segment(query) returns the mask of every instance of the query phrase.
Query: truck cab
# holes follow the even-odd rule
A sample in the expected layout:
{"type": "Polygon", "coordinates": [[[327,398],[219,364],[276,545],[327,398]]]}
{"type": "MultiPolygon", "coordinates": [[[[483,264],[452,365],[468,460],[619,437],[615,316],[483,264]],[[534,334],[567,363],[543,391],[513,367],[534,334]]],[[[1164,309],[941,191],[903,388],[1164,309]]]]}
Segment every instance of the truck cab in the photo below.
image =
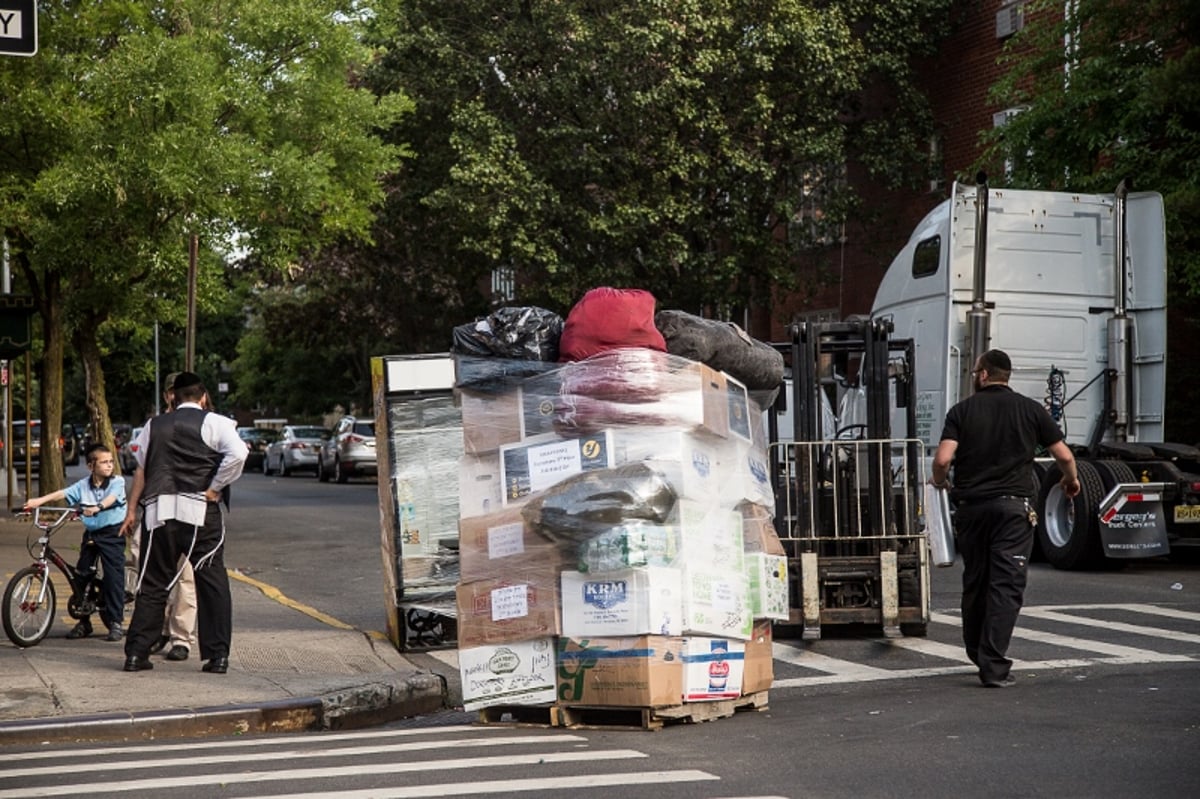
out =
{"type": "Polygon", "coordinates": [[[1039,546],[1050,561],[1063,569],[1095,565],[1104,557],[1135,557],[1165,554],[1167,537],[1184,544],[1197,535],[1178,523],[1197,502],[1193,477],[1200,454],[1190,446],[1163,444],[1166,377],[1166,260],[1163,204],[1160,194],[1117,191],[1112,195],[989,189],[985,182],[978,186],[955,184],[950,197],[927,214],[891,264],[877,292],[871,316],[891,320],[897,336],[915,341],[917,428],[928,458],[936,446],[947,409],[971,392],[970,371],[977,355],[990,348],[1004,349],[1013,361],[1012,389],[1044,402],[1079,459],[1083,493],[1073,502],[1056,490],[1057,470],[1044,460],[1038,467],[1039,546]],[[1134,511],[1156,514],[1157,534],[1121,544],[1122,535],[1099,520],[1114,508],[1128,516],[1134,511]]]}

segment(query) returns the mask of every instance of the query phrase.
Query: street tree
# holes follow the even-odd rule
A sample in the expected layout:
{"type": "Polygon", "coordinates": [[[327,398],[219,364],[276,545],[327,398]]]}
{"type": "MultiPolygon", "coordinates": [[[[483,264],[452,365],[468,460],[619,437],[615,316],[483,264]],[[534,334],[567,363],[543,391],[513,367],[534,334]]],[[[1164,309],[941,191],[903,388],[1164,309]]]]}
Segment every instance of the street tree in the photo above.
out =
{"type": "MultiPolygon", "coordinates": [[[[296,264],[300,255],[346,237],[368,235],[375,205],[382,197],[380,178],[395,168],[404,148],[379,138],[409,107],[397,93],[374,93],[356,84],[358,74],[374,55],[359,37],[364,10],[355,0],[176,0],[166,3],[52,0],[39,4],[40,51],[35,58],[0,61],[0,224],[12,248],[18,278],[35,299],[41,320],[41,417],[48,430],[61,424],[63,351],[69,341],[85,364],[89,416],[104,440],[111,444],[100,331],[113,326],[145,328],[155,321],[184,322],[190,237],[198,239],[198,304],[207,309],[222,285],[221,272],[233,258],[249,259],[264,269],[284,269],[296,264]]],[[[52,449],[43,460],[44,491],[61,481],[62,463],[52,449]]]]}
{"type": "Polygon", "coordinates": [[[393,131],[397,141],[411,142],[417,153],[393,178],[372,246],[342,251],[343,263],[368,272],[385,272],[410,291],[390,312],[428,322],[400,330],[395,345],[408,349],[419,335],[438,328],[446,341],[449,316],[460,322],[497,301],[512,299],[505,277],[515,279],[521,302],[565,311],[585,290],[597,285],[638,286],[676,307],[723,312],[769,304],[776,290],[796,286],[797,263],[822,257],[855,207],[852,176],[896,187],[926,176],[930,114],[909,67],[918,55],[931,52],[949,18],[947,0],[789,2],[728,0],[512,2],[481,0],[400,0],[381,6],[376,34],[389,48],[367,78],[378,93],[402,89],[417,106],[393,131]]]}
{"type": "Polygon", "coordinates": [[[1169,293],[1173,307],[1168,361],[1172,385],[1167,416],[1172,435],[1189,442],[1200,438],[1200,423],[1192,421],[1200,375],[1200,313],[1200,129],[1200,4],[1162,0],[1073,0],[1065,5],[1057,0],[1031,0],[1025,4],[1026,26],[1006,45],[1006,75],[992,89],[992,99],[1002,107],[1017,109],[1004,126],[983,133],[987,150],[979,166],[988,168],[998,185],[1078,191],[1112,192],[1121,179],[1131,179],[1133,187],[1162,193],[1166,218],[1169,293]]]}

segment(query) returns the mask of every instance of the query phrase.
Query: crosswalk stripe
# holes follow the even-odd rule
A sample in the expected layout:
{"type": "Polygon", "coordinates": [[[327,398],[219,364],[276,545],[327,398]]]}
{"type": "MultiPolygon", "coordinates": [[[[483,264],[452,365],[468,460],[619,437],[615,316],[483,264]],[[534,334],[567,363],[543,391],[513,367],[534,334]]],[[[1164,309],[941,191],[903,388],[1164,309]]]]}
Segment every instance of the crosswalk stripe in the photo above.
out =
{"type": "MultiPolygon", "coordinates": [[[[157,744],[138,746],[136,752],[139,757],[151,753],[161,753],[183,751],[194,753],[200,750],[231,748],[244,749],[296,746],[296,738],[289,737],[254,737],[235,740],[197,741],[180,744],[157,744]]],[[[367,731],[344,733],[321,733],[319,737],[312,740],[322,746],[346,740],[362,741],[389,738],[402,738],[429,734],[429,727],[397,730],[367,731]]],[[[70,750],[76,760],[103,759],[132,751],[127,747],[100,747],[70,750]]],[[[438,733],[448,735],[466,733],[473,735],[506,733],[505,728],[470,725],[449,725],[437,727],[438,733]]],[[[50,750],[22,753],[5,753],[4,762],[58,758],[62,756],[61,750],[50,750]]],[[[587,739],[571,735],[547,737],[545,741],[582,741],[587,739]]]]}
{"type": "Polygon", "coordinates": [[[1084,626],[1095,627],[1114,631],[1131,633],[1146,636],[1196,643],[1200,643],[1200,635],[1144,626],[1063,613],[1053,610],[1040,608],[1022,610],[1022,615],[1030,616],[1036,618],[1084,626]]]}
{"type": "MultiPolygon", "coordinates": [[[[647,758],[647,754],[634,750],[619,749],[596,751],[545,752],[520,755],[360,764],[322,768],[295,769],[286,767],[276,771],[232,772],[106,782],[102,782],[92,777],[87,783],[36,787],[24,786],[20,788],[0,791],[2,798],[65,796],[102,792],[151,791],[202,785],[225,785],[262,782],[339,778],[373,775],[424,772],[444,772],[456,769],[496,768],[549,763],[580,763],[627,759],[647,758]]],[[[72,773],[79,774],[78,762],[74,762],[72,773]]],[[[339,790],[338,796],[350,795],[339,790]]]]}
{"type": "MultiPolygon", "coordinates": [[[[1013,637],[1066,648],[1098,653],[1120,658],[1122,662],[1169,662],[1188,661],[1190,657],[1165,654],[1137,648],[1118,645],[1092,639],[1086,639],[1034,630],[1018,626],[1013,633],[1013,637]]],[[[953,617],[943,614],[935,613],[930,616],[943,623],[954,623],[953,617]]]]}
{"type": "MultiPolygon", "coordinates": [[[[720,780],[718,776],[698,770],[679,770],[582,775],[565,777],[500,780],[466,783],[450,783],[389,789],[372,789],[360,791],[338,791],[338,799],[419,799],[423,797],[441,797],[453,795],[475,795],[500,792],[516,794],[527,791],[560,791],[576,789],[627,785],[658,784],[720,780]]],[[[327,794],[315,793],[263,796],[261,799],[311,799],[327,794]]]]}
{"type": "Polygon", "coordinates": [[[854,675],[867,679],[878,679],[880,675],[887,675],[889,671],[846,660],[835,658],[776,642],[773,646],[773,657],[777,660],[811,669],[841,676],[854,675]]]}
{"type": "Polygon", "coordinates": [[[1183,620],[1200,622],[1200,613],[1140,603],[1124,603],[1120,604],[1096,604],[1040,606],[1038,607],[1053,610],[1121,610],[1141,614],[1154,615],[1183,620]]]}
{"type": "MultiPolygon", "coordinates": [[[[105,770],[143,769],[209,765],[233,762],[244,763],[270,761],[286,758],[321,758],[392,753],[396,754],[444,748],[451,745],[456,748],[484,747],[525,744],[545,744],[586,740],[576,736],[552,736],[531,735],[524,736],[456,739],[452,741],[434,740],[400,744],[388,744],[320,749],[298,747],[277,751],[251,753],[234,751],[224,755],[199,756],[189,755],[177,758],[139,759],[124,761],[106,761],[105,770]]],[[[36,776],[60,773],[74,773],[78,770],[76,758],[72,763],[60,766],[7,769],[0,774],[0,781],[19,776],[36,776]]]]}
{"type": "Polygon", "coordinates": [[[966,655],[965,651],[961,645],[952,645],[921,638],[895,638],[893,639],[885,639],[887,644],[894,647],[903,649],[954,661],[966,663],[970,662],[966,655]]]}

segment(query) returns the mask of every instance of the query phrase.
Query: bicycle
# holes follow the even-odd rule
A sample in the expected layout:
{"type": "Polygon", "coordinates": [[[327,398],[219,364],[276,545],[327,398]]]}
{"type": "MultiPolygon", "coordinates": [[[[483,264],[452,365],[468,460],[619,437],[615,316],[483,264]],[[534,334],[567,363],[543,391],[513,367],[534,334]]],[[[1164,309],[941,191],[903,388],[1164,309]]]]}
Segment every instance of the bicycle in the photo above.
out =
{"type": "MultiPolygon", "coordinates": [[[[81,574],[54,549],[50,542],[52,536],[70,522],[79,518],[78,508],[42,506],[32,510],[14,509],[18,518],[32,516],[33,527],[40,532],[36,539],[27,539],[27,548],[35,563],[16,572],[4,589],[0,615],[5,635],[19,647],[33,647],[44,639],[52,626],[57,607],[57,599],[50,568],[51,563],[62,573],[72,590],[66,608],[71,619],[82,620],[97,612],[102,605],[101,590],[102,573],[99,567],[93,574],[81,574]],[[50,521],[43,521],[42,513],[53,516],[50,521]]],[[[126,568],[126,605],[133,600],[129,585],[131,569],[126,568]]]]}

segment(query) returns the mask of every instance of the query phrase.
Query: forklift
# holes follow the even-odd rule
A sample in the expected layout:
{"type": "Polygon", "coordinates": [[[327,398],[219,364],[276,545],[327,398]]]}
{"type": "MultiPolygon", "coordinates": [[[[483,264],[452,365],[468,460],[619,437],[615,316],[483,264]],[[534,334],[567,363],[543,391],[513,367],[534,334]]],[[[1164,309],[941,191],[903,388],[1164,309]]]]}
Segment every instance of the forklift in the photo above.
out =
{"type": "Polygon", "coordinates": [[[891,320],[859,318],[840,322],[800,322],[789,327],[790,342],[775,345],[790,362],[791,380],[768,414],[769,459],[776,499],[775,525],[788,557],[790,621],[776,623],[777,635],[819,639],[823,628],[835,625],[874,626],[887,637],[925,636],[930,614],[930,563],[922,505],[925,475],[917,429],[913,340],[895,340],[891,320]]]}

